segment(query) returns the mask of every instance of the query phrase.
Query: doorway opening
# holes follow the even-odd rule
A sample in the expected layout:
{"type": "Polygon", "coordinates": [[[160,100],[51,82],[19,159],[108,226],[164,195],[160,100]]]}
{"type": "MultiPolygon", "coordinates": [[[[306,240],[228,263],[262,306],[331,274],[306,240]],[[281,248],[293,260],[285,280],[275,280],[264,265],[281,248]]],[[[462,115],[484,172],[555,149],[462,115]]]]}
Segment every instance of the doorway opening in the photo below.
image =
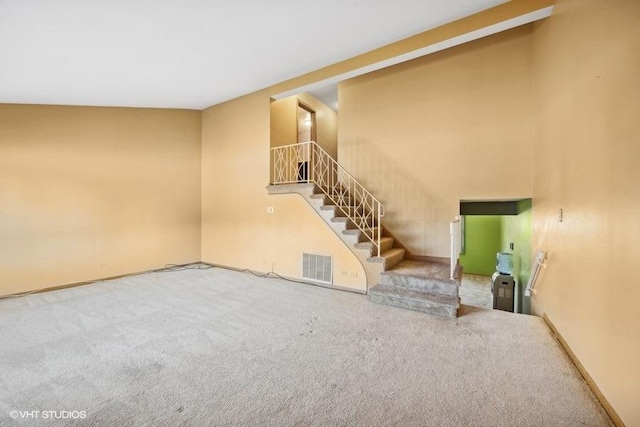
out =
{"type": "MultiPolygon", "coordinates": [[[[297,144],[304,143],[316,140],[316,112],[309,107],[299,101],[297,107],[297,144]]],[[[298,182],[307,182],[309,177],[309,147],[308,144],[302,147],[302,154],[297,166],[298,182]]]]}
{"type": "Polygon", "coordinates": [[[312,141],[316,141],[316,112],[311,108],[300,102],[298,102],[297,111],[297,142],[299,143],[312,141]]]}
{"type": "Polygon", "coordinates": [[[523,294],[531,272],[532,242],[532,198],[523,199],[494,201],[481,201],[467,200],[459,202],[462,225],[460,263],[464,269],[464,276],[460,291],[461,298],[465,304],[506,310],[526,314],[530,314],[530,299],[523,294]],[[510,266],[506,271],[503,267],[498,268],[498,253],[502,262],[508,261],[510,266]]]}
{"type": "MultiPolygon", "coordinates": [[[[337,129],[338,123],[337,112],[311,93],[302,93],[282,99],[272,99],[270,105],[270,183],[297,183],[307,182],[312,176],[309,160],[312,147],[316,145],[329,154],[333,159],[337,159],[337,129]]],[[[337,96],[337,86],[334,91],[329,91],[329,99],[337,96]]],[[[325,94],[319,92],[318,96],[325,94]]]]}

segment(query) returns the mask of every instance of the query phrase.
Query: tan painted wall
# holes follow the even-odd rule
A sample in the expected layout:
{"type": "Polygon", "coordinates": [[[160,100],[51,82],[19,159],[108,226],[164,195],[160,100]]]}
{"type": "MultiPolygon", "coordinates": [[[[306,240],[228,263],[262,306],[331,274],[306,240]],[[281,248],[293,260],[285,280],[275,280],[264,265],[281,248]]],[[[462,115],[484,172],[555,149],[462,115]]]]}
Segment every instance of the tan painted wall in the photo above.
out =
{"type": "Polygon", "coordinates": [[[271,123],[270,133],[271,139],[271,147],[293,144],[297,142],[297,110],[298,102],[302,103],[316,112],[316,142],[335,159],[337,155],[338,115],[336,112],[308,93],[296,95],[279,100],[272,101],[270,105],[271,123]]]}
{"type": "Polygon", "coordinates": [[[10,294],[163,267],[167,263],[183,263],[200,261],[200,147],[201,115],[200,111],[13,105],[0,105],[0,295],[10,294]]]}
{"type": "Polygon", "coordinates": [[[297,97],[292,96],[278,100],[273,100],[270,104],[270,147],[276,147],[293,144],[297,142],[297,125],[296,121],[298,101],[297,97]]]}
{"type": "Polygon", "coordinates": [[[640,336],[638,331],[640,326],[640,262],[640,219],[640,24],[640,3],[634,0],[603,2],[595,0],[558,0],[553,17],[535,26],[534,37],[535,136],[534,159],[534,250],[547,250],[549,258],[532,301],[535,314],[546,313],[627,426],[640,426],[640,336]],[[564,210],[564,222],[557,221],[560,207],[564,210]]]}
{"type": "Polygon", "coordinates": [[[532,149],[531,26],[525,26],[350,80],[339,84],[340,111],[339,152],[340,162],[386,205],[385,225],[414,255],[449,257],[449,222],[459,211],[460,199],[531,198],[532,149]]]}
{"type": "Polygon", "coordinates": [[[207,262],[238,268],[245,268],[263,272],[273,271],[286,277],[301,278],[302,251],[334,256],[334,285],[360,290],[365,290],[366,284],[364,269],[355,256],[301,197],[297,195],[280,195],[268,196],[266,188],[269,178],[270,93],[262,91],[207,109],[203,113],[202,179],[202,259],[207,262]],[[267,214],[268,206],[274,207],[274,214],[267,214]]]}

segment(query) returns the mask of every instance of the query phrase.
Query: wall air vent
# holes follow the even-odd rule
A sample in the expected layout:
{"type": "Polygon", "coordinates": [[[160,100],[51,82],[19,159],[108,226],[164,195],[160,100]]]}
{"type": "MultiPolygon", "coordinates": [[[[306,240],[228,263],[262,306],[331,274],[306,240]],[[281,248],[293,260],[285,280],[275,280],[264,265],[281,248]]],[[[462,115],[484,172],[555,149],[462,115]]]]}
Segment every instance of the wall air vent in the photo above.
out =
{"type": "Polygon", "coordinates": [[[303,263],[302,268],[303,272],[302,275],[304,279],[330,284],[332,284],[333,271],[332,258],[331,256],[307,253],[303,253],[303,263]]]}

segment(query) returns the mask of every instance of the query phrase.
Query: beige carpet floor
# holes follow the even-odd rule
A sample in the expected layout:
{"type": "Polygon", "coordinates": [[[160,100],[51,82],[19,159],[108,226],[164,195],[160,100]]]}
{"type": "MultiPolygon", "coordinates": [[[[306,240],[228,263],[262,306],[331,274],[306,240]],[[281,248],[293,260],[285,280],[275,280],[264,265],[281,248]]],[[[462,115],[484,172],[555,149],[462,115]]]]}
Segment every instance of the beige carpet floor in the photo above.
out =
{"type": "Polygon", "coordinates": [[[463,306],[459,319],[439,318],[416,312],[370,303],[365,296],[214,268],[141,275],[76,288],[0,301],[0,425],[146,426],[158,425],[291,426],[299,425],[414,426],[607,426],[608,418],[582,378],[540,318],[463,306]]]}
{"type": "Polygon", "coordinates": [[[461,303],[467,305],[492,309],[493,305],[493,296],[491,290],[491,277],[464,273],[461,282],[459,290],[459,295],[461,299],[461,303]]]}

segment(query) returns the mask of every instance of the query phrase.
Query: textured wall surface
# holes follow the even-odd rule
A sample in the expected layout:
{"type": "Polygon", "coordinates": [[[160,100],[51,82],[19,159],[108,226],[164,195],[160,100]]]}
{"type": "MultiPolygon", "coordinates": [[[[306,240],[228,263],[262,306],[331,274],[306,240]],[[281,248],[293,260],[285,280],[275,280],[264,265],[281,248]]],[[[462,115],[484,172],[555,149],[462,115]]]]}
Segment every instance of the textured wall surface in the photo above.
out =
{"type": "Polygon", "coordinates": [[[339,157],[342,164],[386,205],[385,225],[413,254],[426,256],[449,257],[449,222],[458,213],[460,199],[531,198],[532,148],[531,26],[525,26],[343,82],[339,87],[339,157]]]}
{"type": "Polygon", "coordinates": [[[332,256],[334,263],[334,284],[361,291],[366,288],[366,278],[363,267],[355,256],[314,211],[301,196],[293,194],[269,196],[265,188],[269,181],[269,132],[270,121],[269,95],[265,90],[208,109],[203,112],[202,182],[202,259],[207,262],[240,268],[247,268],[263,272],[273,271],[287,277],[302,278],[302,252],[309,252],[332,256]],[[268,214],[266,207],[274,207],[274,214],[268,214]]]}
{"type": "Polygon", "coordinates": [[[117,108],[0,105],[0,294],[15,293],[158,268],[168,263],[183,263],[200,261],[200,149],[201,111],[117,108]]]}
{"type": "Polygon", "coordinates": [[[548,251],[548,260],[532,303],[535,314],[547,314],[627,426],[640,425],[640,410],[637,403],[640,392],[640,341],[638,337],[640,289],[639,283],[640,199],[640,120],[640,98],[637,93],[640,86],[640,3],[632,0],[605,3],[595,0],[559,0],[551,18],[536,25],[534,35],[535,136],[534,163],[533,248],[548,251]],[[559,209],[564,209],[563,222],[559,221],[559,209]]]}

